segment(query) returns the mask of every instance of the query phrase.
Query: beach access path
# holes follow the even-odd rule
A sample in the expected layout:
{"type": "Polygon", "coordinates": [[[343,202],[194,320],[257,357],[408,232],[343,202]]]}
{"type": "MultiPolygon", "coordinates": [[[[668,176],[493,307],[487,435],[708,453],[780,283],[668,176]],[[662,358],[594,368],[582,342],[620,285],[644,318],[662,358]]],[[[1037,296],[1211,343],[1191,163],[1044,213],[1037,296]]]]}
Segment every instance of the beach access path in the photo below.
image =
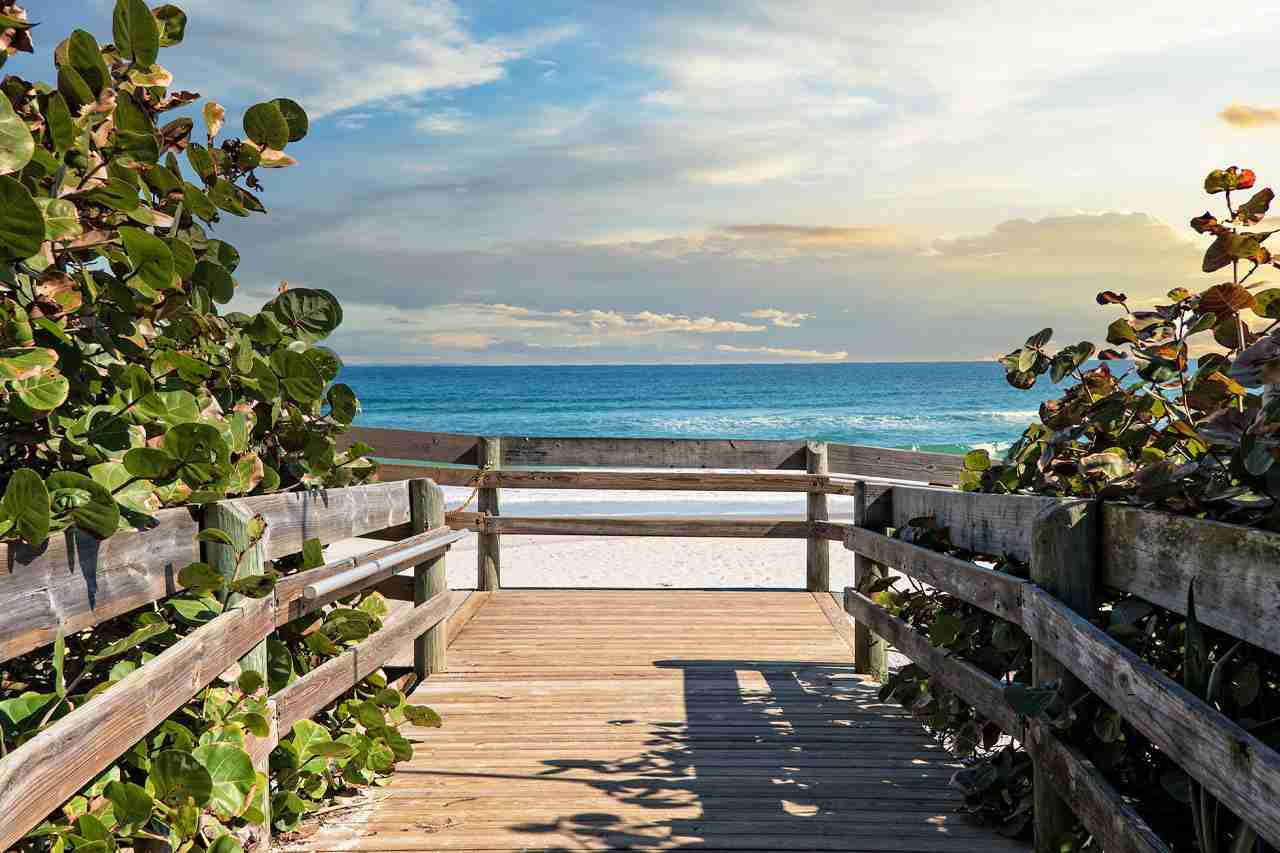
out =
{"type": "Polygon", "coordinates": [[[309,824],[303,834],[280,840],[286,850],[358,851],[497,850],[803,850],[926,853],[1029,850],[959,815],[960,795],[947,781],[959,766],[900,706],[878,701],[876,684],[853,672],[845,618],[829,594],[798,591],[665,590],[649,591],[504,589],[491,594],[451,639],[447,672],[433,675],[413,692],[411,701],[432,706],[444,717],[443,729],[406,729],[416,754],[397,766],[388,786],[309,824]]]}

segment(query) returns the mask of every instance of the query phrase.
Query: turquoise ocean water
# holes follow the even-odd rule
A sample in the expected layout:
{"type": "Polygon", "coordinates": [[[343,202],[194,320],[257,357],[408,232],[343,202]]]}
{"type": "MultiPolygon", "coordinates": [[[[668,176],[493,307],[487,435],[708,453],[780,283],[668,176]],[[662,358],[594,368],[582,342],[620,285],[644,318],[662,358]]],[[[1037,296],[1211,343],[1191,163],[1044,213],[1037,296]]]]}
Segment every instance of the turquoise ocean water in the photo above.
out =
{"type": "Polygon", "coordinates": [[[713,437],[760,439],[810,439],[959,453],[978,447],[1003,451],[1034,418],[1040,402],[1053,392],[1047,381],[1028,392],[1009,387],[998,363],[553,366],[347,366],[340,378],[354,388],[364,407],[357,425],[458,433],[560,436],[713,437]]]}
{"type": "MultiPolygon", "coordinates": [[[[482,435],[672,437],[717,437],[759,439],[808,439],[957,453],[980,447],[1000,453],[1019,436],[1053,388],[1046,383],[1026,393],[1006,385],[1001,367],[994,363],[902,364],[570,366],[348,366],[340,378],[354,387],[364,407],[358,425],[482,435]]],[[[547,491],[503,490],[503,512],[524,515],[755,515],[804,517],[803,495],[756,493],[547,491]]],[[[469,488],[445,488],[449,506],[459,506],[470,496],[469,488]]],[[[852,513],[850,498],[831,498],[833,519],[852,513]]]]}

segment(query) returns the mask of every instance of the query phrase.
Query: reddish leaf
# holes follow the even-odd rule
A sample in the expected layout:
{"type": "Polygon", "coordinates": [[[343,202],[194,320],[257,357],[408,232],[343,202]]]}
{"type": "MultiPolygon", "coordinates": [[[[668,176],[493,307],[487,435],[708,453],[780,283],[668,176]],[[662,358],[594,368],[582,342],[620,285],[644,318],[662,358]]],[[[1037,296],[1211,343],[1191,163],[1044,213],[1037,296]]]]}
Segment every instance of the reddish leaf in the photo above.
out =
{"type": "Polygon", "coordinates": [[[1211,233],[1216,235],[1224,232],[1226,230],[1211,213],[1207,211],[1202,216],[1196,217],[1190,220],[1191,227],[1198,233],[1211,233]]]}
{"type": "Polygon", "coordinates": [[[1242,286],[1229,282],[1214,286],[1203,292],[1200,298],[1200,311],[1215,314],[1220,318],[1254,306],[1255,302],[1253,294],[1242,286]]]}

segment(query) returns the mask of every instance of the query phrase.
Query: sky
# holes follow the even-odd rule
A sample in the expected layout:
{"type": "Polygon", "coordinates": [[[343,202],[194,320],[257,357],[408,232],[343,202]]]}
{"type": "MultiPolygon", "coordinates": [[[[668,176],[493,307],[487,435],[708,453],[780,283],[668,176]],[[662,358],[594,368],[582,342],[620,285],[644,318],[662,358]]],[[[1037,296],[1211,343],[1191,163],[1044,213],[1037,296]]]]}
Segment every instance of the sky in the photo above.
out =
{"type": "MultiPolygon", "coordinates": [[[[1280,1],[1232,9],[1200,0],[1015,2],[644,0],[315,0],[178,0],[190,18],[185,43],[160,55],[178,85],[226,104],[232,128],[247,105],[283,95],[300,101],[312,117],[311,135],[289,149],[299,166],[261,173],[269,216],[221,223],[216,233],[242,250],[237,308],[257,307],[283,282],[333,291],[343,303],[346,321],[329,343],[350,363],[814,362],[980,360],[1015,348],[1032,332],[1051,325],[1057,343],[1102,339],[1112,313],[1095,305],[1094,293],[1107,288],[1150,302],[1174,286],[1202,288],[1218,282],[1198,271],[1204,243],[1186,221],[1222,203],[1200,188],[1208,170],[1237,164],[1280,182],[1280,1]]],[[[52,48],[76,26],[110,40],[111,0],[28,0],[38,54],[11,60],[4,72],[52,80],[52,48]]]]}

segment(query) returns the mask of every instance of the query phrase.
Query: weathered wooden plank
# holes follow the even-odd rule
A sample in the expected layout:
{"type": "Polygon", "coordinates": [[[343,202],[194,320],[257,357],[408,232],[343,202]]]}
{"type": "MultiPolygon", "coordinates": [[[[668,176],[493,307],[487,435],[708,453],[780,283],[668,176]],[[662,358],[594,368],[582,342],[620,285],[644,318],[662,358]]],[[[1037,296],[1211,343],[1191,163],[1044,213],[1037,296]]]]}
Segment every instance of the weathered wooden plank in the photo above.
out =
{"type": "Polygon", "coordinates": [[[1280,653],[1280,632],[1274,628],[1280,621],[1280,533],[1144,510],[1120,504],[1106,504],[1103,508],[1102,584],[1134,594],[1166,609],[1185,614],[1188,587],[1194,577],[1196,584],[1196,610],[1199,621],[1272,652],[1280,653]]]}
{"type": "Polygon", "coordinates": [[[451,645],[458,640],[459,636],[484,605],[488,603],[493,593],[489,591],[481,591],[477,590],[471,592],[450,616],[447,627],[447,643],[451,645]]]}
{"type": "Polygon", "coordinates": [[[960,472],[963,468],[963,455],[934,453],[831,443],[829,447],[829,462],[831,471],[868,477],[919,481],[929,483],[951,485],[958,481],[960,472]]]}
{"type": "Polygon", "coordinates": [[[1032,639],[1064,663],[1090,689],[1117,711],[1230,809],[1248,822],[1272,845],[1280,844],[1280,756],[1231,720],[1220,714],[1049,594],[1031,587],[1024,598],[1023,625],[1032,639]]]}
{"type": "Polygon", "coordinates": [[[845,546],[877,563],[887,565],[938,589],[945,591],[1000,617],[1018,623],[1021,619],[1021,599],[1028,582],[1013,575],[995,571],[955,557],[891,538],[871,530],[850,526],[846,530],[845,546]]]}
{"type": "MultiPolygon", "coordinates": [[[[487,525],[481,529],[477,538],[477,589],[487,591],[497,590],[501,587],[500,530],[487,525]]],[[[497,470],[503,465],[504,447],[501,438],[482,438],[480,448],[482,466],[489,470],[497,470]]],[[[482,487],[476,494],[476,504],[478,512],[494,518],[500,514],[499,491],[497,487],[482,487]]]]}
{"type": "Polygon", "coordinates": [[[504,447],[504,464],[511,466],[579,466],[659,468],[781,469],[804,470],[806,442],[800,441],[776,441],[713,439],[605,438],[559,438],[506,436],[502,439],[504,447]]]}
{"type": "Polygon", "coordinates": [[[1022,495],[1000,495],[962,492],[950,489],[904,486],[894,486],[892,490],[892,527],[903,527],[913,518],[930,516],[949,529],[952,543],[976,552],[997,556],[1006,555],[1024,561],[1029,560],[1031,551],[1031,533],[1033,522],[1045,508],[1058,502],[1057,498],[1022,495]]]}
{"type": "Polygon", "coordinates": [[[483,530],[509,534],[544,535],[635,536],[726,538],[808,538],[810,529],[807,521],[799,520],[762,518],[738,519],[644,517],[640,518],[598,517],[486,517],[478,513],[455,512],[447,515],[447,523],[455,529],[483,530]]]}
{"type": "Polygon", "coordinates": [[[893,617],[869,599],[850,588],[846,590],[846,608],[889,638],[897,648],[934,678],[954,691],[986,718],[993,721],[1007,733],[1023,741],[1032,755],[1048,786],[1068,798],[1079,818],[1109,853],[1167,853],[1168,848],[1096,768],[1078,751],[1063,742],[1042,722],[1020,718],[1004,699],[1002,682],[934,645],[906,623],[893,617]]]}
{"type": "MultiPolygon", "coordinates": [[[[423,531],[444,526],[445,501],[442,489],[430,480],[410,480],[411,524],[416,530],[423,531]]],[[[414,671],[417,679],[420,683],[431,674],[445,671],[448,641],[446,619],[441,621],[414,639],[414,671]]],[[[414,566],[414,607],[422,606],[434,597],[448,592],[445,558],[443,552],[414,566]]]]}
{"type": "MultiPolygon", "coordinates": [[[[819,536],[813,529],[814,522],[825,523],[830,519],[827,494],[810,492],[806,497],[807,514],[810,530],[806,545],[806,588],[810,591],[828,592],[830,587],[830,546],[827,540],[819,536]]],[[[828,449],[825,443],[809,442],[806,449],[806,472],[811,475],[825,478],[828,472],[828,449]]]]}
{"type": "Polygon", "coordinates": [[[324,544],[407,523],[409,519],[408,487],[404,482],[391,482],[337,489],[291,492],[239,499],[233,502],[251,514],[264,515],[268,525],[264,545],[269,559],[300,552],[306,539],[317,538],[324,544]]]}
{"type": "Polygon", "coordinates": [[[0,662],[53,642],[60,627],[69,635],[179,591],[177,574],[183,567],[199,559],[198,524],[188,509],[171,509],[157,513],[157,526],[147,531],[123,532],[101,541],[75,530],[53,537],[44,549],[36,550],[17,544],[0,544],[0,560],[3,566],[0,584],[0,662]]]}
{"type": "Polygon", "coordinates": [[[848,648],[852,655],[855,646],[854,635],[854,627],[839,604],[835,601],[835,593],[825,592],[814,592],[813,596],[832,628],[848,648]]]}
{"type": "Polygon", "coordinates": [[[411,643],[415,638],[447,617],[466,597],[466,593],[447,593],[439,595],[424,604],[391,617],[378,632],[337,657],[330,659],[274,695],[279,714],[279,724],[282,731],[288,731],[296,721],[309,718],[388,661],[397,651],[411,643]]]}
{"type": "MultiPolygon", "coordinates": [[[[870,675],[874,679],[883,683],[888,677],[888,658],[889,644],[884,638],[876,634],[861,620],[855,620],[854,637],[854,653],[855,667],[859,673],[870,675]]],[[[857,589],[885,576],[886,570],[884,565],[854,550],[852,572],[852,586],[857,589]]],[[[868,527],[871,513],[869,488],[866,480],[857,480],[855,484],[853,526],[860,528],[868,527]]],[[[881,512],[889,514],[892,495],[891,491],[881,497],[881,512]]],[[[845,525],[843,531],[848,538],[851,526],[845,525]]]]}
{"type": "Polygon", "coordinates": [[[268,598],[247,601],[239,608],[220,615],[40,733],[0,761],[0,849],[7,849],[150,731],[259,642],[274,628],[272,600],[268,598]]]}
{"type": "MultiPolygon", "coordinates": [[[[1075,500],[1046,508],[1033,522],[1030,576],[1043,592],[1054,596],[1061,603],[1088,619],[1097,608],[1097,599],[1101,516],[1095,501],[1075,500]]],[[[1074,830],[1076,822],[1073,805],[1053,783],[1048,770],[1033,758],[1034,770],[1034,833],[1037,853],[1057,853],[1074,830]]],[[[1065,663],[1043,646],[1035,644],[1032,651],[1034,684],[1039,687],[1058,684],[1059,701],[1065,708],[1086,692],[1065,663]]],[[[1021,622],[1019,614],[1004,616],[1014,622],[1021,622]]]]}
{"type": "Polygon", "coordinates": [[[343,451],[357,441],[370,445],[378,458],[429,461],[477,466],[479,436],[364,427],[355,427],[337,438],[338,448],[343,451]]]}
{"type": "Polygon", "coordinates": [[[832,482],[829,476],[787,472],[674,472],[571,470],[512,470],[484,471],[434,466],[415,467],[401,466],[418,477],[428,477],[440,484],[484,488],[630,490],[758,492],[836,494],[851,495],[853,486],[844,482],[832,482]]]}
{"type": "Polygon", "coordinates": [[[425,463],[421,465],[413,465],[398,463],[380,463],[377,474],[379,482],[392,482],[424,478],[429,478],[441,485],[456,486],[472,486],[480,469],[472,467],[447,467],[435,466],[425,463]]]}

